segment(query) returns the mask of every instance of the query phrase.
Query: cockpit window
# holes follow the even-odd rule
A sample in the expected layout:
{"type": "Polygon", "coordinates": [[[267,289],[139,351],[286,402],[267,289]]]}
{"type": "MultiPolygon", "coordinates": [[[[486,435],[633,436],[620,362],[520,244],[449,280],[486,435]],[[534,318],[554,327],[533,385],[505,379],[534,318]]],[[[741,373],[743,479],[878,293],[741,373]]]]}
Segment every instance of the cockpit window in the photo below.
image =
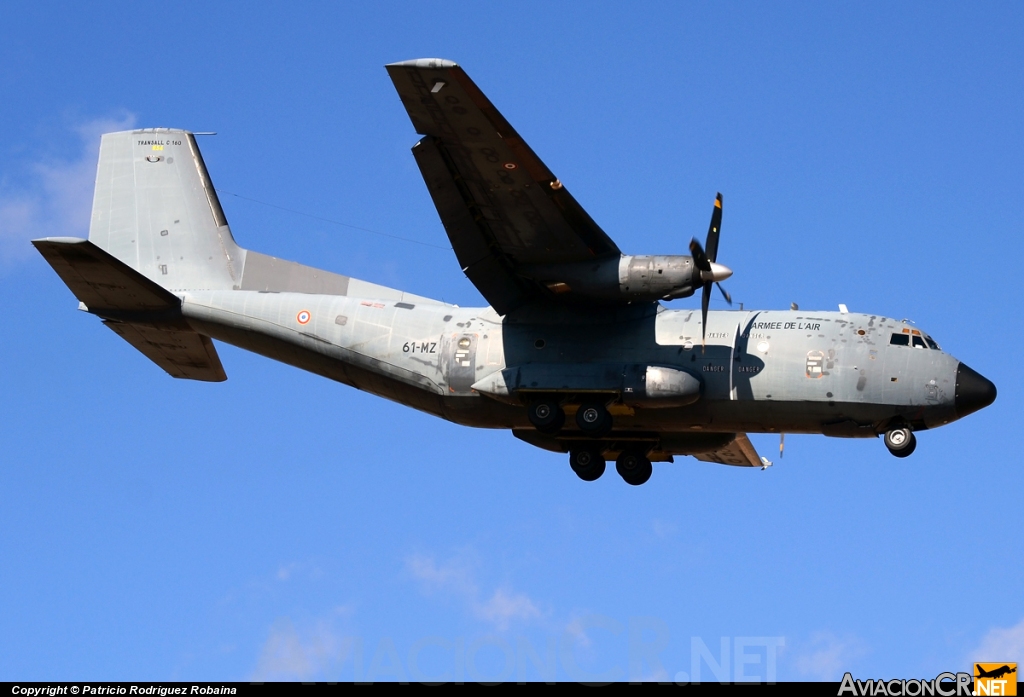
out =
{"type": "Polygon", "coordinates": [[[915,348],[926,349],[941,350],[935,341],[926,334],[916,329],[905,328],[900,332],[891,334],[890,345],[901,346],[912,346],[915,348]]]}

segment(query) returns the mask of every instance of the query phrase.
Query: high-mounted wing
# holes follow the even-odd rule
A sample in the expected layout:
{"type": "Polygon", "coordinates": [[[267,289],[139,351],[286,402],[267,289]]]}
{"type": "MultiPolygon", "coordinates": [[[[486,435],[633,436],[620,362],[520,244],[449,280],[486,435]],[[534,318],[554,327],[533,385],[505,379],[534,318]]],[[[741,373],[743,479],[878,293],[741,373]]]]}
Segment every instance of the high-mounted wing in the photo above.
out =
{"type": "Polygon", "coordinates": [[[500,315],[532,302],[547,300],[557,291],[533,280],[527,266],[585,262],[620,256],[619,248],[600,228],[458,65],[442,59],[421,59],[386,66],[417,132],[425,136],[412,150],[463,271],[500,315]]]}

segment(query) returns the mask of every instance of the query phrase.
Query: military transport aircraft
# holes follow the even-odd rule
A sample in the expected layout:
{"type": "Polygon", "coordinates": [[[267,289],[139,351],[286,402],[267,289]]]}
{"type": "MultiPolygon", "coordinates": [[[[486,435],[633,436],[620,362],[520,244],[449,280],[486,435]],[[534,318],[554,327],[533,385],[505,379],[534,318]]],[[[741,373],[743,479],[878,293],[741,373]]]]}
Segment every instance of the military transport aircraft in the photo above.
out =
{"type": "Polygon", "coordinates": [[[423,136],[412,150],[460,265],[490,307],[464,308],[242,249],[234,239],[192,132],[162,128],[111,133],[102,136],[89,238],[46,238],[32,242],[88,311],[173,377],[207,381],[227,379],[211,337],[468,426],[511,429],[516,437],[548,451],[568,453],[572,470],[585,481],[596,480],[612,459],[624,481],[637,486],[650,479],[653,461],[670,463],[677,454],[715,463],[763,468],[771,463],[757,455],[745,433],[816,433],[841,437],[883,437],[891,453],[903,458],[915,450],[915,432],[949,423],[994,402],[994,384],[942,350],[928,334],[905,321],[845,311],[708,311],[712,287],[733,273],[717,261],[723,198],[716,198],[705,244],[692,241],[689,256],[625,254],[579,204],[458,65],[445,59],[421,59],[386,66],[416,131],[423,136]],[[661,302],[699,293],[701,310],[669,310],[661,302]]]}

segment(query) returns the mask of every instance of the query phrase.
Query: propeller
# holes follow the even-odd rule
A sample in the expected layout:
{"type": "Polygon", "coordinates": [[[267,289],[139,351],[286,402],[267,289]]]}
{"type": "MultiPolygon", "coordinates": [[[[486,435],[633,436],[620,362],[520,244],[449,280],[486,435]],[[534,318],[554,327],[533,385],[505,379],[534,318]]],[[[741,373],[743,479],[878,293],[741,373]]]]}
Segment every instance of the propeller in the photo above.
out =
{"type": "Polygon", "coordinates": [[[722,194],[717,193],[706,241],[706,251],[695,237],[689,244],[696,268],[700,271],[700,278],[704,281],[702,295],[702,347],[705,341],[708,309],[713,285],[717,285],[727,303],[731,306],[732,302],[731,296],[722,286],[720,282],[725,280],[732,275],[731,269],[716,263],[718,250],[722,215],[722,194]]]}

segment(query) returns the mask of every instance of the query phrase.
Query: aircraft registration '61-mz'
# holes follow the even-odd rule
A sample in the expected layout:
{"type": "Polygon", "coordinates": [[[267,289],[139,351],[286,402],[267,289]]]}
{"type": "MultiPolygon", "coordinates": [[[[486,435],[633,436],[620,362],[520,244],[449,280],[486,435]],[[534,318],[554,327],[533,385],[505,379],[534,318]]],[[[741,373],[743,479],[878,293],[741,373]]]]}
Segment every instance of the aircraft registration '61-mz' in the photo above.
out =
{"type": "Polygon", "coordinates": [[[716,197],[706,242],[691,241],[689,255],[624,255],[456,63],[425,58],[386,66],[420,140],[411,149],[461,267],[490,307],[464,308],[242,249],[234,239],[192,132],[160,128],[110,133],[102,136],[89,238],[45,238],[32,242],[88,311],[173,377],[207,381],[227,379],[211,337],[467,426],[511,429],[515,436],[541,449],[568,454],[572,470],[585,481],[596,480],[610,459],[625,482],[638,486],[650,478],[653,464],[685,455],[713,463],[762,468],[772,463],[756,454],[746,433],[815,433],[841,437],[883,437],[891,453],[904,458],[916,448],[915,432],[950,423],[992,403],[997,393],[993,383],[942,350],[927,333],[904,321],[845,311],[708,311],[712,287],[731,276],[731,270],[717,262],[723,197],[716,197]],[[667,309],[661,302],[700,292],[701,309],[667,309]]]}

